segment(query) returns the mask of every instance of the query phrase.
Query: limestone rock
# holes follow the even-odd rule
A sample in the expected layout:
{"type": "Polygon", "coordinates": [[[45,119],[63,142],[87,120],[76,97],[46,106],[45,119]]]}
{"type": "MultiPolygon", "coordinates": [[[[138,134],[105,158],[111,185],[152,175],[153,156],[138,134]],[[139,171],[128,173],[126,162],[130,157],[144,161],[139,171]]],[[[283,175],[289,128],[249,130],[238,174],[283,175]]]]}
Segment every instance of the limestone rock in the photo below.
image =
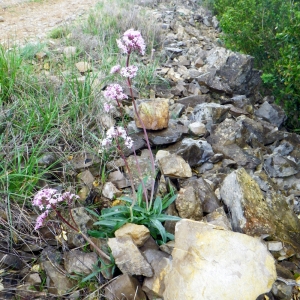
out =
{"type": "Polygon", "coordinates": [[[131,300],[142,300],[146,299],[146,297],[137,279],[127,274],[123,274],[111,282],[105,289],[105,299],[112,300],[126,299],[131,300]]]}
{"type": "Polygon", "coordinates": [[[280,127],[286,119],[286,116],[284,111],[278,106],[274,104],[269,104],[266,100],[261,106],[255,113],[256,116],[260,117],[265,120],[277,126],[278,127],[280,127]]]}
{"type": "Polygon", "coordinates": [[[255,180],[242,168],[229,174],[224,180],[221,187],[220,192],[222,199],[229,209],[230,213],[233,230],[245,233],[254,236],[259,236],[263,234],[268,234],[274,240],[284,242],[287,247],[291,247],[295,251],[300,251],[300,221],[287,204],[285,198],[282,194],[275,192],[270,186],[268,193],[264,196],[255,180]]]}
{"type": "Polygon", "coordinates": [[[298,173],[300,168],[298,166],[295,162],[290,159],[287,158],[280,155],[275,155],[268,157],[264,162],[264,167],[266,171],[270,177],[288,177],[292,175],[294,175],[298,173]]]}
{"type": "Polygon", "coordinates": [[[77,48],[73,46],[67,46],[69,47],[65,47],[63,50],[64,55],[68,58],[69,58],[75,55],[77,50],[77,48]]]}
{"type": "Polygon", "coordinates": [[[187,164],[183,158],[175,154],[170,154],[170,155],[163,157],[159,160],[159,165],[162,172],[165,175],[173,177],[181,177],[183,178],[192,176],[192,172],[190,167],[189,164],[187,164]]]}
{"type": "Polygon", "coordinates": [[[153,277],[153,271],[150,265],[147,261],[143,256],[137,247],[129,236],[122,236],[124,237],[111,238],[108,240],[108,244],[111,249],[113,256],[118,267],[124,274],[135,275],[142,275],[146,277],[153,277]]]}
{"type": "MultiPolygon", "coordinates": [[[[159,98],[154,100],[140,100],[136,102],[137,108],[141,121],[143,122],[146,129],[157,130],[163,129],[168,127],[169,117],[169,106],[168,99],[159,98]]],[[[135,114],[135,120],[137,128],[142,128],[142,124],[137,116],[135,114]]]]}
{"type": "Polygon", "coordinates": [[[154,275],[150,278],[145,278],[142,289],[147,295],[149,299],[161,298],[165,289],[164,280],[165,275],[169,272],[171,265],[171,260],[169,259],[170,255],[162,251],[150,249],[143,252],[147,260],[151,265],[154,271],[154,275]]]}
{"type": "Polygon", "coordinates": [[[122,191],[118,190],[115,185],[111,182],[106,182],[103,187],[102,191],[102,195],[107,198],[112,200],[122,195],[122,191]]]}
{"type": "Polygon", "coordinates": [[[150,233],[148,228],[143,225],[139,225],[131,223],[127,223],[117,230],[115,232],[115,236],[117,237],[130,236],[137,247],[144,245],[144,244],[150,236],[150,233]]]}
{"type": "Polygon", "coordinates": [[[203,220],[211,224],[216,226],[225,228],[227,230],[232,230],[232,228],[231,224],[228,219],[223,207],[219,207],[214,211],[204,217],[203,220]]]}
{"type": "Polygon", "coordinates": [[[188,126],[191,133],[195,135],[196,136],[197,136],[201,137],[205,135],[207,131],[205,125],[203,123],[199,122],[194,122],[192,123],[188,126]]]}
{"type": "Polygon", "coordinates": [[[191,186],[189,186],[185,188],[181,188],[175,201],[175,205],[179,215],[182,218],[186,218],[194,220],[201,220],[203,216],[202,208],[200,199],[198,198],[197,198],[195,189],[191,186]]]}
{"type": "Polygon", "coordinates": [[[109,173],[108,177],[108,181],[113,183],[113,184],[117,186],[117,188],[124,188],[130,186],[130,182],[128,180],[121,171],[118,170],[110,173],[109,173]]]}
{"type": "Polygon", "coordinates": [[[181,299],[199,299],[203,300],[220,299],[247,299],[252,300],[257,298],[261,294],[269,291],[276,278],[276,274],[275,261],[265,246],[257,239],[246,235],[225,230],[209,224],[184,219],[177,223],[175,237],[175,247],[172,253],[172,267],[169,273],[165,277],[165,290],[162,297],[166,300],[181,299]]]}
{"type": "Polygon", "coordinates": [[[93,252],[87,253],[85,253],[79,250],[71,250],[73,251],[65,252],[64,255],[64,265],[66,270],[69,274],[74,273],[80,273],[87,274],[87,275],[94,271],[95,266],[97,266],[98,260],[97,254],[93,252]]]}
{"type": "Polygon", "coordinates": [[[225,119],[230,108],[229,106],[222,105],[214,103],[202,103],[204,104],[200,104],[196,105],[192,114],[192,119],[199,122],[211,120],[213,124],[222,122],[225,119]]]}
{"type": "Polygon", "coordinates": [[[84,73],[90,70],[91,69],[91,65],[89,63],[82,61],[75,64],[75,65],[78,70],[80,71],[78,72],[84,73]]]}

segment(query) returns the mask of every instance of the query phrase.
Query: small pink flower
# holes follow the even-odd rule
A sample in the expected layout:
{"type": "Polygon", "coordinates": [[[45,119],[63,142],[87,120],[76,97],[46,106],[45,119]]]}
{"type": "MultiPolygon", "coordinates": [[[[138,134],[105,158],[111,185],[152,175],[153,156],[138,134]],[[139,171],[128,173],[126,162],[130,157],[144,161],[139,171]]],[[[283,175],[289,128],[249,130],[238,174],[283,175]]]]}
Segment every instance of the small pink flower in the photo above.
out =
{"type": "Polygon", "coordinates": [[[115,65],[117,66],[113,66],[111,69],[110,73],[112,74],[119,73],[121,68],[121,66],[119,65],[115,65]]]}
{"type": "Polygon", "coordinates": [[[128,97],[127,95],[123,93],[123,88],[118,84],[112,84],[108,86],[104,92],[104,96],[109,99],[114,100],[120,101],[126,99],[128,99],[128,97]]]}
{"type": "Polygon", "coordinates": [[[36,230],[43,226],[44,222],[48,215],[49,211],[47,209],[46,211],[42,213],[42,214],[37,217],[36,224],[34,229],[36,230]]]}
{"type": "Polygon", "coordinates": [[[123,127],[119,126],[117,127],[111,127],[111,128],[107,130],[106,137],[103,141],[102,139],[102,146],[110,146],[112,142],[113,139],[117,139],[120,138],[124,140],[125,146],[129,148],[129,149],[132,147],[133,143],[132,139],[127,135],[126,131],[123,127]]]}
{"type": "Polygon", "coordinates": [[[133,78],[137,75],[138,67],[136,66],[131,66],[127,67],[123,67],[120,71],[120,74],[124,77],[129,78],[133,78]]]}
{"type": "Polygon", "coordinates": [[[114,106],[106,102],[105,104],[104,102],[104,110],[108,113],[113,107],[114,106]]]}
{"type": "Polygon", "coordinates": [[[142,55],[146,54],[145,53],[145,48],[146,48],[144,40],[142,37],[140,32],[132,29],[128,29],[124,34],[121,40],[117,40],[118,47],[122,50],[122,52],[126,54],[130,54],[133,51],[137,51],[142,55]]]}
{"type": "Polygon", "coordinates": [[[125,139],[125,146],[129,149],[131,149],[133,145],[133,141],[132,138],[128,137],[125,139]]]}

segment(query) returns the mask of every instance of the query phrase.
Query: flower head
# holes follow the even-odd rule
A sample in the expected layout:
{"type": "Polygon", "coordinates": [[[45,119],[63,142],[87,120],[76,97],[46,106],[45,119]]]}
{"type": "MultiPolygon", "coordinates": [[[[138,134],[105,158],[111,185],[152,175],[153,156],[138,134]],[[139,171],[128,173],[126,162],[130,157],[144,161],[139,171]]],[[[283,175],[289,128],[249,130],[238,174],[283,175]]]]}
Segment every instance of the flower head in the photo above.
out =
{"type": "Polygon", "coordinates": [[[104,110],[108,113],[113,107],[113,105],[112,105],[107,102],[105,102],[104,105],[104,110]]]}
{"type": "Polygon", "coordinates": [[[142,55],[146,54],[145,53],[145,48],[146,48],[144,40],[142,37],[140,32],[132,29],[128,29],[124,34],[121,40],[117,40],[118,47],[122,50],[122,52],[126,54],[130,54],[133,51],[137,51],[142,55]]]}
{"type": "Polygon", "coordinates": [[[117,66],[113,66],[111,69],[110,73],[112,74],[119,73],[121,68],[121,66],[119,65],[115,65],[117,66]]]}
{"type": "Polygon", "coordinates": [[[124,67],[120,70],[120,74],[124,77],[129,78],[133,78],[137,75],[138,67],[136,66],[127,66],[129,67],[124,67]]]}
{"type": "Polygon", "coordinates": [[[108,146],[112,144],[113,139],[118,139],[120,138],[124,140],[124,145],[130,149],[131,149],[133,145],[133,142],[131,138],[129,137],[128,136],[126,131],[123,127],[119,126],[117,127],[112,127],[107,130],[106,134],[106,138],[102,140],[102,146],[108,146]]]}
{"type": "Polygon", "coordinates": [[[34,228],[36,230],[43,226],[43,224],[48,215],[49,211],[47,209],[46,211],[42,213],[42,214],[37,217],[36,224],[34,228]]]}
{"type": "Polygon", "coordinates": [[[128,99],[128,97],[127,95],[123,93],[123,88],[118,84],[112,84],[108,86],[104,92],[104,96],[109,99],[114,100],[120,101],[126,99],[128,99]]]}

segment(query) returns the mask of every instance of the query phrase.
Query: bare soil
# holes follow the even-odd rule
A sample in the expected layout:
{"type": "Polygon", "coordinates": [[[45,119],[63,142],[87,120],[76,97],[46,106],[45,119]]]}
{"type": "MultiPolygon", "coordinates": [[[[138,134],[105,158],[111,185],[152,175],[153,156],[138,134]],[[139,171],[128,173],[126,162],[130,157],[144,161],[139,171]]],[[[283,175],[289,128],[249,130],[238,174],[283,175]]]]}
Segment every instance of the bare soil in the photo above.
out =
{"type": "Polygon", "coordinates": [[[18,43],[22,44],[26,41],[30,41],[42,39],[54,28],[74,20],[94,7],[99,0],[38,0],[34,1],[18,0],[0,0],[0,43],[18,43]]]}

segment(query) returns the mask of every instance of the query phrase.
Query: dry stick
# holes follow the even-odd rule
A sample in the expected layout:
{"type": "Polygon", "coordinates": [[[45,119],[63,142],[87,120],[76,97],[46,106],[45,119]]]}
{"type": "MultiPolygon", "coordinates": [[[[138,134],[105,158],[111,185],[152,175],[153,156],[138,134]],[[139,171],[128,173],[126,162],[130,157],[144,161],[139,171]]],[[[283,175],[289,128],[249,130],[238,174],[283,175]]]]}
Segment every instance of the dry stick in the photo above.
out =
{"type": "MultiPolygon", "coordinates": [[[[144,123],[141,118],[138,112],[135,100],[133,94],[133,92],[130,78],[128,76],[127,80],[127,84],[129,88],[130,92],[130,95],[132,99],[133,107],[134,105],[134,110],[137,116],[139,121],[141,124],[143,129],[144,135],[146,141],[147,147],[150,153],[150,157],[151,163],[152,168],[153,178],[155,178],[155,164],[153,155],[150,144],[148,136],[144,123]]],[[[151,189],[150,204],[150,208],[152,205],[153,196],[154,192],[154,179],[153,182],[151,184],[151,189]]],[[[130,51],[127,56],[126,65],[127,68],[129,65],[130,55],[130,51]]],[[[142,179],[142,184],[144,190],[145,188],[143,181],[142,179]]],[[[147,209],[149,208],[148,203],[147,201],[147,209]]]]}
{"type": "MultiPolygon", "coordinates": [[[[109,261],[110,261],[110,257],[97,246],[89,237],[80,230],[79,229],[75,227],[66,220],[56,208],[52,203],[51,206],[54,211],[55,211],[58,217],[72,229],[82,235],[85,240],[92,245],[98,254],[103,258],[109,261]]],[[[69,212],[74,224],[76,224],[71,211],[69,208],[69,212]]]]}

